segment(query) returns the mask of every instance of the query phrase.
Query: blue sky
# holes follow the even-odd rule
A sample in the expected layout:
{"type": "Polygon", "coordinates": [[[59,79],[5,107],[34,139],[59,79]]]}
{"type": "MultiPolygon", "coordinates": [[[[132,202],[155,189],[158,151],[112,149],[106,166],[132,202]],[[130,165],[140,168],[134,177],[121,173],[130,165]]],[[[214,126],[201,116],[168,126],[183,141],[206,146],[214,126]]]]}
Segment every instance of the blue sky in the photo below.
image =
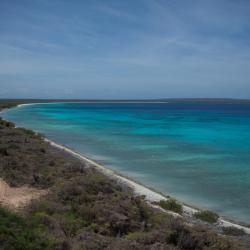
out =
{"type": "Polygon", "coordinates": [[[217,97],[250,98],[250,1],[246,0],[114,0],[21,0],[0,0],[0,98],[115,98],[160,98],[183,97],[217,97]]]}

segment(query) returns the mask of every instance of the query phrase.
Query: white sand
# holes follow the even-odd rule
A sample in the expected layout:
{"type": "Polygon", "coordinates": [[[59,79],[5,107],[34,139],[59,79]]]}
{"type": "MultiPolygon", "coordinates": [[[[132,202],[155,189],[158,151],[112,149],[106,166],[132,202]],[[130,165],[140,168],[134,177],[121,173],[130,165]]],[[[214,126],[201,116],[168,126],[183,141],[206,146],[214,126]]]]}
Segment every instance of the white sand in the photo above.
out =
{"type": "Polygon", "coordinates": [[[21,104],[17,105],[17,107],[28,106],[32,105],[45,104],[68,104],[75,103],[92,104],[90,103],[99,104],[105,103],[110,104],[128,104],[126,103],[133,104],[137,104],[135,103],[142,104],[147,103],[151,104],[168,103],[170,102],[162,101],[77,101],[73,102],[69,101],[70,102],[51,102],[33,103],[29,103],[21,104]]]}
{"type": "MultiPolygon", "coordinates": [[[[44,140],[48,142],[53,146],[71,154],[79,159],[92,165],[102,172],[102,173],[111,178],[117,180],[117,181],[126,185],[132,189],[136,195],[141,195],[145,196],[145,200],[152,206],[156,208],[160,209],[165,212],[169,213],[175,216],[181,216],[178,214],[174,213],[170,211],[169,212],[152,203],[157,202],[161,200],[165,200],[169,199],[167,197],[140,184],[128,178],[124,177],[112,170],[103,166],[92,160],[66,147],[56,143],[48,139],[44,140]]],[[[231,222],[226,220],[222,218],[219,218],[219,222],[220,226],[225,227],[236,227],[236,228],[244,230],[247,234],[250,234],[250,228],[231,222]]],[[[191,216],[195,213],[199,211],[199,210],[186,205],[184,205],[183,208],[183,212],[191,216]]]]}

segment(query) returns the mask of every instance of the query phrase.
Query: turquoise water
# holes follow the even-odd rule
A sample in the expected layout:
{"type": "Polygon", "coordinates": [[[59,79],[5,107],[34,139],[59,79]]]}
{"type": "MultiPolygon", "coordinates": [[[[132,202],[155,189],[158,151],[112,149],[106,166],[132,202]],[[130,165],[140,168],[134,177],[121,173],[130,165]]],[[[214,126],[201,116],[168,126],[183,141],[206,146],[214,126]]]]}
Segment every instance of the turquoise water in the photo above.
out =
{"type": "Polygon", "coordinates": [[[115,103],[61,103],[28,105],[4,111],[2,115],[5,119],[13,121],[19,126],[30,128],[45,134],[49,138],[74,149],[102,163],[107,166],[158,190],[172,195],[185,202],[207,209],[214,210],[223,215],[228,216],[244,222],[250,223],[250,104],[227,104],[170,102],[170,103],[115,103]]]}

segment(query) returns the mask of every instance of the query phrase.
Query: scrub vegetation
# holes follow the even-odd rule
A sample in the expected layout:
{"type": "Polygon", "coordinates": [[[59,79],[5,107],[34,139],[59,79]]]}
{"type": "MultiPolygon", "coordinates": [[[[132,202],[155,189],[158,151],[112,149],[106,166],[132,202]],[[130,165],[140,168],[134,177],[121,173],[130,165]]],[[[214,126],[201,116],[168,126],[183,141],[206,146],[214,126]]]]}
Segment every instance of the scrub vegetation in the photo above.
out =
{"type": "Polygon", "coordinates": [[[209,223],[216,223],[218,221],[219,217],[216,213],[206,210],[204,211],[200,211],[196,213],[195,212],[195,217],[198,219],[202,220],[209,223]]]}
{"type": "Polygon", "coordinates": [[[169,210],[176,213],[181,214],[182,214],[183,209],[182,205],[175,200],[171,198],[167,200],[162,200],[159,202],[159,206],[166,210],[169,210]]]}
{"type": "MultiPolygon", "coordinates": [[[[198,225],[189,225],[182,219],[173,217],[150,207],[142,197],[135,197],[131,191],[100,173],[92,166],[81,161],[62,151],[51,146],[43,140],[43,137],[27,129],[15,128],[13,123],[0,120],[0,177],[12,187],[19,187],[26,186],[48,191],[44,195],[16,211],[0,206],[0,249],[10,250],[15,249],[29,250],[50,249],[66,250],[91,249],[153,249],[157,250],[164,249],[208,249],[227,250],[240,249],[239,244],[228,237],[219,235],[213,231],[198,225]]],[[[175,201],[170,200],[159,203],[164,208],[180,213],[183,207],[175,201]]]]}
{"type": "Polygon", "coordinates": [[[223,227],[223,230],[224,234],[234,236],[242,236],[246,235],[245,231],[241,229],[234,227],[223,227]]]}

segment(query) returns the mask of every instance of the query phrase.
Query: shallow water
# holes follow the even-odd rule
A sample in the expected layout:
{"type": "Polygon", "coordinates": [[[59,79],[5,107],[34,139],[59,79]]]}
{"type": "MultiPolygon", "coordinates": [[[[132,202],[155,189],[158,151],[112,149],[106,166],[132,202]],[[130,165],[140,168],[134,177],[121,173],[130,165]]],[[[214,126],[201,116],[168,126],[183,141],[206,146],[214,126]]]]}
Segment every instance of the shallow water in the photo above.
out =
{"type": "Polygon", "coordinates": [[[229,216],[238,220],[250,223],[250,104],[234,104],[188,103],[180,102],[178,103],[112,103],[62,103],[27,105],[4,111],[1,115],[6,119],[13,121],[19,126],[23,126],[45,134],[49,138],[74,149],[122,173],[158,190],[172,195],[185,202],[216,211],[222,215],[229,216]]]}

